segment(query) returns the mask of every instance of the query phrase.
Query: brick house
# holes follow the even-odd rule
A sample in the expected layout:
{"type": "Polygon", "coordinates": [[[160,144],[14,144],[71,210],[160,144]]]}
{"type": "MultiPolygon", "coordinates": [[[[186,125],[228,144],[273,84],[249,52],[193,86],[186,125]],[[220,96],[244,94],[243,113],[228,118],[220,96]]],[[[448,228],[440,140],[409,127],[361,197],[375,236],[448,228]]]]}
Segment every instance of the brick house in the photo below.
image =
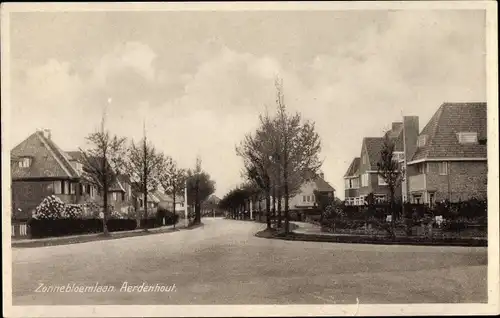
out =
{"type": "Polygon", "coordinates": [[[34,210],[44,198],[50,195],[56,195],[64,202],[73,204],[80,203],[89,197],[94,199],[97,195],[97,189],[82,178],[83,167],[78,161],[69,156],[56,145],[51,138],[51,130],[41,130],[34,133],[12,149],[11,154],[12,202],[12,220],[25,220],[30,219],[34,210]]]}
{"type": "MultiPolygon", "coordinates": [[[[418,117],[412,116],[404,116],[403,122],[393,122],[390,130],[385,133],[383,137],[365,137],[362,142],[360,156],[353,159],[344,175],[345,204],[350,205],[364,205],[365,198],[368,194],[373,193],[377,202],[382,202],[388,199],[390,192],[388,186],[378,174],[378,169],[377,164],[380,160],[380,154],[384,144],[384,138],[389,138],[394,144],[394,160],[398,161],[402,167],[406,166],[405,158],[410,155],[411,156],[414,149],[411,145],[415,142],[418,135],[418,117]]],[[[406,199],[407,187],[404,182],[396,189],[395,195],[397,200],[406,199]]]]}
{"type": "Polygon", "coordinates": [[[472,198],[487,198],[487,145],[486,114],[487,110],[486,103],[443,103],[427,124],[419,135],[415,151],[408,164],[407,170],[408,180],[408,186],[411,202],[430,204],[439,201],[447,200],[455,202],[472,198]]]}

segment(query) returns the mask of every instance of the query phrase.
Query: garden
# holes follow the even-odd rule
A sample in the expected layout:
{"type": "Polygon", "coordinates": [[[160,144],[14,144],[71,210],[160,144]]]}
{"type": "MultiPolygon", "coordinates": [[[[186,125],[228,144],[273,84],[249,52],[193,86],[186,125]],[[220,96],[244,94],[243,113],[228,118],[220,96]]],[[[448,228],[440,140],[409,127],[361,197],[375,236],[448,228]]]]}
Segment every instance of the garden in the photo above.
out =
{"type": "Polygon", "coordinates": [[[347,206],[343,204],[325,204],[319,215],[309,217],[308,221],[320,225],[322,232],[345,234],[395,237],[418,237],[432,239],[476,238],[487,239],[487,200],[471,199],[463,202],[451,203],[446,201],[436,203],[432,206],[420,204],[394,203],[391,210],[390,204],[366,204],[362,206],[347,206]]]}
{"type": "MultiPolygon", "coordinates": [[[[38,238],[64,236],[71,235],[97,233],[103,232],[103,207],[94,202],[88,202],[84,204],[66,204],[56,196],[52,195],[47,197],[38,205],[33,213],[32,218],[27,222],[29,236],[32,238],[38,238]]],[[[175,224],[178,220],[178,216],[164,209],[159,209],[153,217],[139,220],[140,226],[132,208],[126,211],[119,211],[114,209],[110,209],[110,214],[106,223],[107,227],[110,232],[124,231],[134,230],[140,228],[151,228],[175,224]]]]}

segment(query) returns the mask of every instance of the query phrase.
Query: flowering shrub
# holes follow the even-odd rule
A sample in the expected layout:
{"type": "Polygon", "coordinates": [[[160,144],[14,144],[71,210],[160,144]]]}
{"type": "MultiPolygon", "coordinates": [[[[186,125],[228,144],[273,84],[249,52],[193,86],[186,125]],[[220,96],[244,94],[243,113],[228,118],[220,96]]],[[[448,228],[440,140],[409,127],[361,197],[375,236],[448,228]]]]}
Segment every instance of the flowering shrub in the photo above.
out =
{"type": "Polygon", "coordinates": [[[123,219],[127,218],[127,215],[128,213],[120,211],[114,210],[115,209],[111,210],[109,218],[112,219],[123,219]]]}
{"type": "Polygon", "coordinates": [[[99,217],[100,207],[96,202],[89,201],[84,204],[84,216],[87,218],[95,218],[99,217]]]}
{"type": "Polygon", "coordinates": [[[62,218],[76,219],[77,218],[83,218],[84,214],[84,209],[82,205],[76,204],[66,204],[63,211],[62,215],[62,218]]]}
{"type": "Polygon", "coordinates": [[[60,218],[63,214],[65,209],[65,205],[63,201],[55,195],[52,195],[45,198],[35,209],[33,216],[34,219],[56,219],[60,218]]]}

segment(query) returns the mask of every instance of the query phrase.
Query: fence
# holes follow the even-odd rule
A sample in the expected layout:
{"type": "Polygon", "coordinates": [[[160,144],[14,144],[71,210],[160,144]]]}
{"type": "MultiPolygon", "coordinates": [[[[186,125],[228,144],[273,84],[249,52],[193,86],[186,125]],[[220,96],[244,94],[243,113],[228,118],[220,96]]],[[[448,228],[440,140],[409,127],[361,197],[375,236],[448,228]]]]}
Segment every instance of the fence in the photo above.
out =
{"type": "Polygon", "coordinates": [[[27,222],[13,222],[11,225],[11,237],[21,238],[30,236],[29,235],[29,228],[27,224],[27,222]]]}

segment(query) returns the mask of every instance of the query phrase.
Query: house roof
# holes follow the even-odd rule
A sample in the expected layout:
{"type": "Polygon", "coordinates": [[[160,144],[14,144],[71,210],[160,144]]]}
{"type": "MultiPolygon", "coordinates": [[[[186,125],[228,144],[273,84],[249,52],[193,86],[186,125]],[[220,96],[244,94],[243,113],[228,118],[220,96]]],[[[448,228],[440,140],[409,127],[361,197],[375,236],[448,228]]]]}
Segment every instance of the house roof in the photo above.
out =
{"type": "Polygon", "coordinates": [[[355,157],[352,161],[344,176],[345,177],[350,176],[354,176],[358,174],[359,167],[360,161],[360,157],[355,157]]]}
{"type": "Polygon", "coordinates": [[[20,179],[45,178],[80,178],[78,171],[70,164],[70,157],[63,151],[49,138],[44,135],[42,131],[37,131],[12,149],[11,154],[11,174],[13,180],[20,179]],[[24,168],[19,167],[15,162],[21,157],[30,157],[32,160],[30,167],[24,168]]]}
{"type": "Polygon", "coordinates": [[[460,132],[477,132],[479,140],[487,138],[487,132],[486,128],[487,122],[486,118],[487,108],[487,103],[474,102],[472,103],[443,103],[429,121],[422,131],[419,136],[426,135],[426,141],[425,146],[418,148],[413,156],[411,161],[426,159],[453,158],[487,158],[487,144],[460,144],[457,135],[460,132]]]}
{"type": "Polygon", "coordinates": [[[317,190],[321,192],[328,192],[335,191],[335,189],[326,181],[322,177],[318,176],[312,181],[315,183],[316,187],[317,190]]]}
{"type": "Polygon", "coordinates": [[[171,197],[170,197],[166,194],[160,191],[155,191],[154,194],[159,200],[161,202],[166,202],[171,201],[171,197]]]}
{"type": "Polygon", "coordinates": [[[377,168],[377,163],[379,162],[380,156],[380,152],[382,148],[384,140],[384,138],[382,137],[365,137],[363,140],[363,147],[366,148],[371,171],[372,170],[376,170],[377,168]]]}

